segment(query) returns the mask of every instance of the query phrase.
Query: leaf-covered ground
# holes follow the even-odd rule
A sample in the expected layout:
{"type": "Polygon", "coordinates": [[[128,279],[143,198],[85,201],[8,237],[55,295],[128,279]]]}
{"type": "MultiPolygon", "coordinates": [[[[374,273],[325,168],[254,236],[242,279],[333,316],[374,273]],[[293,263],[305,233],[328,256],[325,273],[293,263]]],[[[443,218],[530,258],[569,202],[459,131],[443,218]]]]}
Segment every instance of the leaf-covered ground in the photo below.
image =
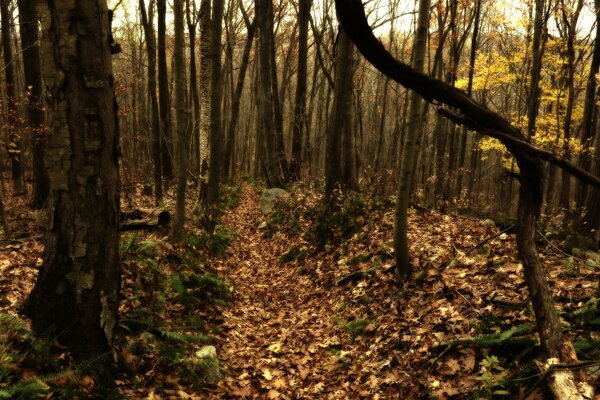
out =
{"type": "MultiPolygon", "coordinates": [[[[304,188],[293,191],[291,196],[278,202],[272,215],[263,215],[259,209],[260,189],[244,183],[235,206],[224,213],[221,223],[222,234],[210,240],[191,234],[183,246],[170,246],[165,235],[147,234],[124,242],[124,298],[119,346],[120,358],[130,369],[117,378],[117,391],[127,398],[320,399],[517,398],[539,379],[533,361],[538,354],[534,322],[512,234],[478,219],[444,215],[431,211],[411,211],[409,236],[415,269],[415,279],[400,288],[395,278],[392,248],[393,204],[352,197],[335,215],[322,215],[317,195],[304,188]],[[223,378],[216,384],[206,384],[201,371],[188,361],[207,343],[216,346],[223,378]],[[209,299],[188,283],[209,282],[209,299]],[[214,275],[228,283],[230,294],[221,298],[223,289],[211,280],[214,275]]],[[[546,241],[540,237],[540,248],[554,297],[565,321],[565,334],[576,344],[580,359],[600,358],[599,321],[592,304],[598,280],[598,253],[580,253],[574,258],[561,252],[561,240],[546,241]]],[[[22,242],[3,242],[0,251],[0,311],[14,313],[30,288],[41,263],[42,243],[29,240],[22,242]]],[[[586,371],[591,381],[598,378],[597,366],[586,371]]],[[[540,231],[553,234],[554,226],[544,226],[540,231]]],[[[527,398],[542,398],[539,388],[527,398]]]]}

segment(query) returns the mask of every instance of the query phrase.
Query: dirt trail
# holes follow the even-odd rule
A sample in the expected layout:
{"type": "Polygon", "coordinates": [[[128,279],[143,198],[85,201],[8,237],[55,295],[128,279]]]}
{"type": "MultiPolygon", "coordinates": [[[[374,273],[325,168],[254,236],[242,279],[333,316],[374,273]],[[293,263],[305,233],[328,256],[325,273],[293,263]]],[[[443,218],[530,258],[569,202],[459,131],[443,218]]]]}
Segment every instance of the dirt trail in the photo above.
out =
{"type": "Polygon", "coordinates": [[[301,275],[295,267],[279,263],[279,257],[293,246],[282,236],[277,235],[266,239],[263,230],[258,229],[259,222],[265,219],[258,207],[260,194],[245,184],[240,205],[224,218],[223,223],[239,232],[230,249],[231,256],[221,268],[221,275],[234,282],[234,300],[232,306],[224,311],[225,322],[223,328],[226,339],[219,344],[219,357],[230,374],[221,382],[217,391],[212,394],[213,398],[235,398],[239,397],[267,399],[306,398],[338,398],[326,382],[327,368],[332,354],[326,350],[332,340],[339,340],[335,335],[335,324],[332,320],[335,304],[330,294],[311,279],[311,275],[301,275]]]}

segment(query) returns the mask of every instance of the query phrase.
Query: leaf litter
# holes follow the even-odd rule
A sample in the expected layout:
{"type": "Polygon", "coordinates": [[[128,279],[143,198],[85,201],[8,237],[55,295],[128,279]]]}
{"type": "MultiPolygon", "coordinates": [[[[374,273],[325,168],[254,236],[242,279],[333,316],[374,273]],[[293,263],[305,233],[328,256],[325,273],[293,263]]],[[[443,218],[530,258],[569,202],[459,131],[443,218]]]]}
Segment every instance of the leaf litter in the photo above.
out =
{"type": "MultiPolygon", "coordinates": [[[[409,211],[409,238],[415,278],[399,289],[395,278],[392,247],[393,203],[368,204],[354,222],[359,227],[349,232],[332,231],[325,247],[315,249],[308,234],[314,221],[307,216],[310,209],[318,206],[320,196],[306,189],[294,191],[285,212],[292,213],[299,228],[293,231],[273,222],[273,217],[264,216],[258,208],[259,190],[254,186],[243,184],[238,205],[223,215],[221,224],[236,231],[225,257],[202,253],[203,263],[231,284],[231,303],[193,310],[196,315],[210,321],[223,375],[219,383],[199,388],[160,368],[153,369],[143,355],[130,353],[123,342],[121,357],[144,375],[116,381],[119,391],[130,398],[158,398],[329,399],[364,398],[372,399],[419,398],[431,394],[439,398],[464,398],[483,389],[484,360],[495,351],[499,358],[506,349],[473,344],[468,341],[483,334],[499,336],[514,326],[530,326],[519,335],[537,344],[533,317],[512,234],[502,234],[473,251],[475,245],[500,231],[475,219],[444,215],[435,211],[409,211]],[[284,259],[294,248],[296,256],[284,259]]],[[[41,263],[43,245],[40,239],[0,243],[0,311],[14,313],[31,288],[41,263]]],[[[593,298],[598,279],[598,268],[581,267],[574,273],[565,270],[564,257],[549,246],[539,246],[554,297],[563,315],[575,312],[593,298]]],[[[125,299],[122,314],[142,304],[152,293],[142,293],[146,289],[125,273],[125,299]]],[[[169,276],[176,270],[169,257],[179,257],[178,249],[166,243],[167,237],[152,237],[161,244],[157,261],[169,276]]],[[[591,327],[571,318],[566,333],[571,338],[600,339],[591,327]]],[[[507,377],[512,376],[536,355],[535,349],[531,354],[503,357],[507,377]]],[[[170,305],[161,313],[167,323],[173,322],[184,313],[182,305],[170,305]]],[[[31,223],[24,231],[39,232],[31,223]]]]}

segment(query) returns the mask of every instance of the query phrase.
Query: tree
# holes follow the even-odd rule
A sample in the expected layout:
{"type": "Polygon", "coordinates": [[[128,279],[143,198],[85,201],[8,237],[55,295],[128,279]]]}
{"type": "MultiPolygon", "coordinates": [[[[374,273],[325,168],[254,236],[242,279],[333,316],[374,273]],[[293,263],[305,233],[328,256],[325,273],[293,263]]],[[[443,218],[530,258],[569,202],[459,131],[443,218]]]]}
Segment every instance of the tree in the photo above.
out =
{"type": "Polygon", "coordinates": [[[247,31],[246,41],[241,59],[235,91],[233,94],[231,118],[228,128],[224,155],[223,174],[225,179],[229,178],[233,173],[234,166],[232,161],[234,148],[236,143],[236,132],[240,117],[240,106],[245,79],[256,28],[255,22],[250,20],[244,7],[243,2],[240,1],[239,5],[243,15],[247,31]]]}
{"type": "MultiPolygon", "coordinates": [[[[594,0],[594,10],[596,17],[596,32],[593,49],[591,65],[586,87],[583,114],[581,140],[583,147],[583,151],[580,158],[580,166],[586,170],[590,170],[592,165],[591,149],[594,136],[597,109],[596,105],[597,89],[596,78],[600,68],[600,0],[594,0]]],[[[587,199],[588,189],[587,185],[579,182],[577,193],[577,207],[583,207],[587,199]]],[[[588,225],[587,230],[596,228],[600,226],[593,227],[588,225]]],[[[598,225],[600,225],[600,218],[598,218],[598,225]]],[[[589,209],[588,212],[593,210],[589,209]]]]}
{"type": "MultiPolygon", "coordinates": [[[[410,198],[416,154],[419,148],[422,110],[421,98],[419,94],[413,91],[411,94],[408,131],[403,147],[399,170],[399,182],[395,215],[394,240],[394,249],[397,267],[402,277],[406,277],[411,274],[412,268],[410,264],[407,233],[408,206],[410,198]]],[[[413,52],[412,66],[415,71],[422,72],[424,68],[425,56],[429,26],[429,16],[430,0],[420,0],[417,27],[413,52]]]]}
{"type": "Polygon", "coordinates": [[[350,135],[349,131],[352,127],[351,120],[353,81],[354,72],[353,63],[353,44],[341,26],[338,35],[335,64],[334,96],[332,109],[326,135],[326,156],[327,160],[325,170],[325,205],[329,208],[335,208],[337,200],[336,190],[347,188],[350,184],[344,177],[343,158],[348,159],[347,146],[343,146],[345,136],[350,135]],[[347,151],[339,151],[342,149],[347,151]]]}
{"type": "Polygon", "coordinates": [[[258,30],[257,40],[258,52],[258,77],[256,98],[257,110],[257,144],[259,151],[257,156],[260,161],[263,173],[270,187],[280,187],[284,185],[287,172],[287,163],[284,150],[280,147],[284,144],[279,136],[284,134],[279,129],[277,118],[278,114],[277,110],[278,94],[274,88],[278,87],[273,81],[276,77],[274,61],[274,43],[273,10],[272,0],[256,0],[255,16],[256,26],[258,30]]]}
{"type": "MultiPolygon", "coordinates": [[[[567,101],[563,125],[563,157],[568,160],[571,158],[571,147],[570,145],[573,115],[573,110],[575,99],[575,87],[576,51],[575,47],[577,26],[583,5],[583,0],[577,0],[575,5],[569,4],[565,4],[565,0],[562,0],[561,5],[562,19],[564,26],[564,34],[566,37],[567,46],[566,75],[565,85],[567,88],[567,101]]],[[[562,185],[560,195],[560,205],[567,210],[570,208],[570,181],[571,177],[569,172],[562,170],[562,185]]]]}
{"type": "Polygon", "coordinates": [[[210,69],[211,73],[210,78],[210,157],[208,183],[206,200],[204,214],[205,212],[204,223],[210,233],[213,231],[216,224],[220,191],[221,172],[223,163],[222,156],[222,138],[223,134],[221,118],[222,108],[221,102],[222,98],[223,75],[221,69],[222,31],[224,4],[224,0],[213,0],[213,6],[210,31],[210,60],[211,64],[210,69]]]}
{"type": "Polygon", "coordinates": [[[298,48],[298,61],[296,87],[293,128],[292,133],[292,155],[290,165],[290,174],[293,179],[300,179],[302,151],[302,141],[307,128],[306,113],[307,72],[308,54],[308,29],[312,0],[300,0],[298,7],[298,23],[299,27],[298,48]]]}
{"type": "Polygon", "coordinates": [[[17,126],[18,119],[15,92],[15,70],[14,59],[11,41],[11,32],[10,25],[12,22],[12,17],[9,8],[10,0],[0,0],[0,9],[2,44],[6,89],[6,93],[8,105],[7,111],[8,115],[8,122],[10,125],[10,134],[8,148],[11,161],[13,186],[13,191],[15,195],[21,195],[25,193],[25,188],[23,174],[23,164],[22,160],[23,156],[21,146],[21,137],[18,131],[17,126]]]}
{"type": "Polygon", "coordinates": [[[542,65],[542,61],[545,50],[547,38],[546,30],[549,13],[545,8],[545,0],[535,0],[535,13],[533,31],[532,54],[532,66],[530,76],[530,88],[527,100],[527,114],[528,118],[527,135],[530,139],[535,136],[536,122],[540,99],[540,80],[542,65]]]}
{"type": "Polygon", "coordinates": [[[44,129],[44,113],[41,102],[42,84],[40,57],[38,43],[39,39],[38,20],[34,5],[31,1],[18,0],[20,24],[20,33],[25,81],[25,90],[28,94],[27,115],[29,126],[33,133],[33,168],[34,182],[32,206],[37,209],[42,209],[45,205],[48,197],[49,189],[48,177],[43,162],[43,157],[45,146],[44,129]]]}
{"type": "Polygon", "coordinates": [[[171,108],[169,90],[169,81],[167,65],[166,44],[166,0],[157,0],[158,28],[158,42],[157,46],[158,56],[158,83],[160,124],[162,163],[162,176],[168,180],[172,179],[173,175],[172,145],[171,120],[171,108]]]}
{"type": "MultiPolygon", "coordinates": [[[[540,212],[542,203],[543,171],[543,160],[548,161],[586,181],[600,187],[600,178],[594,176],[547,151],[536,147],[527,142],[521,132],[500,115],[479,104],[462,92],[443,82],[415,71],[409,66],[395,59],[375,37],[368,23],[361,0],[336,0],[336,9],[341,23],[366,59],[378,69],[399,83],[420,93],[423,98],[430,102],[438,102],[457,109],[460,114],[444,109],[437,110],[454,123],[464,124],[470,129],[500,140],[515,157],[520,170],[519,180],[521,185],[519,197],[517,243],[519,255],[523,263],[525,279],[528,286],[541,343],[541,347],[548,360],[549,365],[561,362],[569,362],[577,359],[573,347],[568,342],[563,343],[560,318],[553,301],[540,259],[537,253],[535,239],[537,218],[540,212]]],[[[550,389],[557,399],[584,399],[578,389],[571,371],[550,371],[550,389]]]]}
{"type": "Polygon", "coordinates": [[[175,35],[174,52],[175,74],[175,97],[176,107],[177,141],[176,151],[177,157],[177,181],[176,204],[176,211],[173,226],[173,240],[180,241],[183,235],[183,228],[185,220],[185,202],[187,182],[188,152],[188,123],[186,101],[185,68],[185,42],[184,33],[185,25],[183,0],[174,0],[174,25],[175,35]]]}
{"type": "Polygon", "coordinates": [[[156,42],[153,23],[153,8],[154,0],[149,5],[149,12],[146,12],[146,7],[143,0],[139,0],[139,6],[141,14],[142,24],[146,41],[146,46],[148,62],[148,97],[150,98],[151,108],[152,156],[154,167],[154,176],[155,199],[157,205],[161,203],[163,195],[162,182],[161,134],[160,127],[159,106],[156,91],[157,87],[156,78],[156,42]]]}
{"type": "Polygon", "coordinates": [[[109,11],[105,0],[80,0],[76,2],[59,2],[47,0],[39,2],[38,10],[42,28],[41,53],[43,78],[46,89],[50,131],[45,159],[50,183],[50,219],[43,265],[23,310],[31,318],[34,331],[40,335],[52,330],[63,344],[67,345],[78,358],[89,358],[111,350],[117,319],[120,278],[118,221],[119,217],[118,159],[118,133],[115,110],[111,59],[109,11]]]}
{"type": "Polygon", "coordinates": [[[210,152],[209,145],[210,128],[211,104],[211,76],[212,76],[210,55],[211,49],[210,27],[211,15],[211,0],[206,0],[201,3],[200,10],[200,74],[199,78],[200,92],[200,110],[199,131],[200,137],[198,138],[200,150],[199,158],[200,170],[199,195],[200,204],[205,204],[207,200],[208,188],[210,152]]]}

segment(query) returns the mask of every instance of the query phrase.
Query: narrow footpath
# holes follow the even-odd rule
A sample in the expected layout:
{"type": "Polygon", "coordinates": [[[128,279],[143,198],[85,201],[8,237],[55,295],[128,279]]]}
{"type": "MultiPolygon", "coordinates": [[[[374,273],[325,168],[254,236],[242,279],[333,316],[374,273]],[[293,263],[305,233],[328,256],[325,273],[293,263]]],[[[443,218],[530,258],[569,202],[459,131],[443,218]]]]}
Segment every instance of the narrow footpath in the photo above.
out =
{"type": "Polygon", "coordinates": [[[248,398],[271,399],[310,398],[344,398],[345,391],[341,387],[331,388],[328,377],[337,367],[337,359],[332,356],[330,346],[339,342],[339,330],[333,320],[335,301],[330,292],[321,287],[310,277],[314,273],[300,274],[299,268],[278,262],[280,257],[294,245],[282,235],[277,234],[269,238],[265,238],[265,231],[258,228],[260,222],[265,220],[258,207],[260,194],[252,186],[244,185],[240,204],[225,217],[223,223],[237,232],[230,249],[230,256],[219,269],[222,277],[233,282],[233,304],[223,312],[225,340],[219,344],[219,356],[228,374],[212,394],[213,398],[248,398]]]}

